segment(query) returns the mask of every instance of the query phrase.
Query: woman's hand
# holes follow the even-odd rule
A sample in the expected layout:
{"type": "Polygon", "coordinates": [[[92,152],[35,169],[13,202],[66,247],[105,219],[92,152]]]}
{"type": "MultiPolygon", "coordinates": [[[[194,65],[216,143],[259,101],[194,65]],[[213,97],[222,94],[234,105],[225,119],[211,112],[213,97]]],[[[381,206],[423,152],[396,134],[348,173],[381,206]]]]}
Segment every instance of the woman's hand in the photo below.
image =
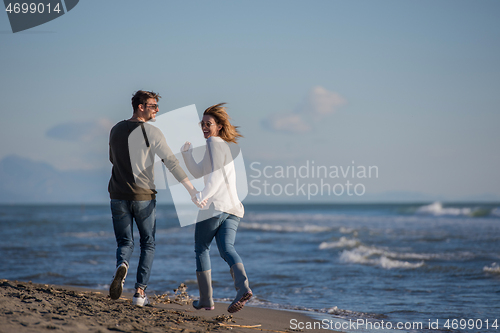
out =
{"type": "Polygon", "coordinates": [[[190,142],[186,141],[184,145],[181,148],[181,152],[184,153],[190,151],[192,149],[191,144],[190,142]]]}
{"type": "Polygon", "coordinates": [[[199,201],[199,194],[201,194],[201,192],[198,192],[191,196],[192,201],[197,207],[201,209],[202,208],[207,205],[208,199],[209,198],[207,198],[203,200],[199,201]]]}

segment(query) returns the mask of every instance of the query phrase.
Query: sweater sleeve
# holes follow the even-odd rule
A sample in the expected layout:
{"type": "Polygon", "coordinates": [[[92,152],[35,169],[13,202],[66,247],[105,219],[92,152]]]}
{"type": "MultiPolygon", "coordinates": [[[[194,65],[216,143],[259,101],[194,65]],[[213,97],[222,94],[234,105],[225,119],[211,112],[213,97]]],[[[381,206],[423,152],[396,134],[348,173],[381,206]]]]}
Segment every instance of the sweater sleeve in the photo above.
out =
{"type": "Polygon", "coordinates": [[[109,160],[111,163],[112,165],[113,163],[113,159],[112,154],[111,145],[109,145],[109,160]]]}
{"type": "Polygon", "coordinates": [[[172,174],[176,179],[176,180],[180,182],[187,178],[186,174],[180,165],[179,162],[166,142],[165,138],[161,132],[158,130],[154,132],[154,139],[155,137],[154,143],[155,153],[160,157],[167,168],[172,174]]]}
{"type": "Polygon", "coordinates": [[[210,172],[205,183],[205,187],[197,196],[198,200],[202,201],[207,198],[211,198],[224,183],[225,182],[224,177],[223,170],[225,162],[225,156],[223,146],[226,142],[215,142],[209,138],[207,141],[207,145],[208,157],[210,160],[210,172]]]}
{"type": "Polygon", "coordinates": [[[203,175],[203,170],[202,161],[199,163],[196,162],[192,154],[192,149],[187,150],[189,151],[182,152],[182,155],[185,163],[188,170],[195,178],[196,179],[201,178],[203,175]]]}

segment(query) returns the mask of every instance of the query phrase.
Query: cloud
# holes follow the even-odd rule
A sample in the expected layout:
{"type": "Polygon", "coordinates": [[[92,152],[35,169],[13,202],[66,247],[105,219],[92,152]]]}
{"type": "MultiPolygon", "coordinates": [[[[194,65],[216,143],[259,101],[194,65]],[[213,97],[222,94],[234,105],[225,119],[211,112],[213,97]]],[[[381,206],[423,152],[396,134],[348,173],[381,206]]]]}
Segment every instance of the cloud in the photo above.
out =
{"type": "Polygon", "coordinates": [[[75,142],[89,142],[97,138],[104,136],[108,136],[110,130],[113,125],[110,120],[102,118],[97,120],[87,121],[76,121],[59,124],[47,130],[46,135],[47,137],[59,140],[75,142]]]}
{"type": "Polygon", "coordinates": [[[325,116],[336,112],[337,108],[347,103],[347,101],[339,94],[335,92],[331,92],[320,86],[317,86],[312,88],[302,104],[297,108],[297,113],[307,114],[319,119],[325,116]]]}
{"type": "Polygon", "coordinates": [[[331,92],[320,86],[314,86],[309,92],[301,103],[296,107],[294,112],[274,114],[262,120],[263,127],[269,130],[280,132],[297,133],[303,133],[311,131],[315,122],[319,121],[331,114],[335,113],[339,107],[348,103],[341,95],[335,92],[331,92]]]}
{"type": "Polygon", "coordinates": [[[289,113],[287,114],[277,114],[273,115],[262,121],[263,127],[270,130],[287,132],[292,133],[302,133],[307,132],[311,130],[311,126],[304,120],[300,114],[289,113]]]}

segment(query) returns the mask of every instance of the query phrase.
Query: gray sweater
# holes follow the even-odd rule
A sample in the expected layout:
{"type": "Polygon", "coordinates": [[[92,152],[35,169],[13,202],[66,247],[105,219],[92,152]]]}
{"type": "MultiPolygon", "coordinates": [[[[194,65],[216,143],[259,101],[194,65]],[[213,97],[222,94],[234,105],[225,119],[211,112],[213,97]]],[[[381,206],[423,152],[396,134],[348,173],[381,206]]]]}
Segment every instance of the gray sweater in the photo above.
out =
{"type": "Polygon", "coordinates": [[[110,160],[113,165],[111,178],[109,182],[108,189],[111,199],[130,200],[140,201],[141,200],[151,200],[155,199],[156,192],[154,182],[154,167],[153,163],[155,154],[161,158],[168,169],[179,182],[188,177],[179,165],[178,161],[167,144],[163,135],[159,129],[147,123],[143,123],[146,134],[150,147],[147,146],[141,127],[141,122],[134,122],[125,120],[118,123],[111,129],[109,143],[109,156],[110,160]]]}

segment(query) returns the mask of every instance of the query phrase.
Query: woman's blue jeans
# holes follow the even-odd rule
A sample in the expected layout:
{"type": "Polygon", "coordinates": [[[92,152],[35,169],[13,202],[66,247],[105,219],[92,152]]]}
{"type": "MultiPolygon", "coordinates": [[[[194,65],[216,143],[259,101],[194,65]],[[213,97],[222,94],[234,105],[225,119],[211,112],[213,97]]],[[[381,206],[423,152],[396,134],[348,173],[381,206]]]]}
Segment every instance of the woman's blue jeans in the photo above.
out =
{"type": "Polygon", "coordinates": [[[111,199],[111,207],[114,229],[117,245],[116,256],[117,262],[117,266],[124,262],[128,265],[134,248],[133,225],[134,218],[139,231],[140,239],[140,246],[141,252],[137,272],[135,288],[139,288],[146,289],[149,279],[154,256],[155,248],[156,217],[155,212],[156,204],[156,200],[138,201],[134,201],[111,199]]]}
{"type": "Polygon", "coordinates": [[[237,229],[239,224],[240,218],[234,215],[222,212],[221,214],[196,223],[195,230],[195,242],[196,264],[196,271],[205,271],[211,269],[210,255],[209,254],[211,242],[215,237],[220,256],[227,262],[230,267],[237,263],[242,263],[241,259],[234,247],[237,229]]]}

